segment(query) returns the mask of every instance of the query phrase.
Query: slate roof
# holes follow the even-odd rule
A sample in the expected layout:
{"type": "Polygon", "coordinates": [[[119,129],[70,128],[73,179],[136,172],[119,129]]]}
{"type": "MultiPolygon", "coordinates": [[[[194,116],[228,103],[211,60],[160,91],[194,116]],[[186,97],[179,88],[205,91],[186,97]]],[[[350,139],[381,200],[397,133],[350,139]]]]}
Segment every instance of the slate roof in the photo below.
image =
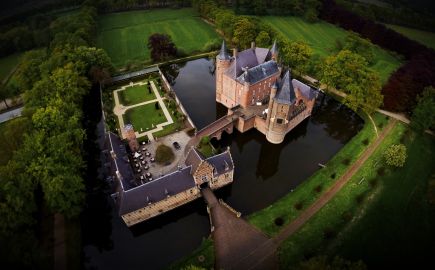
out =
{"type": "Polygon", "coordinates": [[[215,168],[218,175],[225,173],[234,169],[234,166],[233,161],[231,157],[230,151],[226,151],[222,153],[208,158],[205,160],[208,162],[215,168]]]}
{"type": "Polygon", "coordinates": [[[226,73],[232,78],[235,79],[240,76],[244,72],[242,68],[246,68],[250,69],[271,59],[271,54],[269,49],[265,48],[259,48],[255,47],[257,48],[252,48],[239,52],[236,57],[232,62],[226,73]]]}
{"type": "Polygon", "coordinates": [[[305,96],[306,98],[310,100],[316,97],[316,92],[318,91],[305,84],[295,79],[293,79],[292,82],[294,88],[298,88],[300,90],[301,94],[305,96]]]}
{"type": "Polygon", "coordinates": [[[192,170],[191,173],[193,174],[196,170],[201,162],[202,160],[203,162],[204,158],[201,153],[200,153],[193,147],[190,149],[185,161],[186,166],[191,166],[192,170]]]}
{"type": "Polygon", "coordinates": [[[293,85],[292,83],[290,71],[287,71],[281,81],[278,87],[278,90],[276,95],[274,98],[276,102],[286,104],[292,104],[295,102],[296,98],[293,85]]]}
{"type": "Polygon", "coordinates": [[[221,46],[220,53],[218,54],[218,58],[221,60],[230,60],[231,57],[230,56],[227,51],[227,49],[226,44],[224,39],[221,46]]]}
{"type": "Polygon", "coordinates": [[[123,193],[120,199],[119,208],[119,214],[122,215],[126,214],[144,207],[150,203],[154,203],[165,199],[169,195],[174,195],[189,189],[195,186],[194,179],[190,173],[191,167],[189,166],[159,178],[147,183],[131,189],[123,193]]]}
{"type": "Polygon", "coordinates": [[[122,190],[127,190],[135,187],[131,183],[135,178],[132,167],[128,161],[128,157],[126,149],[124,144],[121,140],[115,133],[109,132],[108,135],[108,140],[111,153],[111,158],[112,168],[120,173],[116,174],[120,177],[120,182],[122,190]]]}
{"type": "Polygon", "coordinates": [[[278,66],[276,62],[272,60],[271,60],[244,71],[238,78],[237,76],[237,80],[242,83],[247,82],[254,84],[278,72],[279,72],[278,66]]]}

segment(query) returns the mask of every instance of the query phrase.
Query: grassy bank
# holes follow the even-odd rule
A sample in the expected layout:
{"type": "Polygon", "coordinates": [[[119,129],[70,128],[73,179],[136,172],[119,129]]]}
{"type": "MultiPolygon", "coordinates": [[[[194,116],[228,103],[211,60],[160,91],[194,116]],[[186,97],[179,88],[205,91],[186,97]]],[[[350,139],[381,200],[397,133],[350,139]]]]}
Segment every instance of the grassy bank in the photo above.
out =
{"type": "Polygon", "coordinates": [[[20,60],[23,53],[17,53],[1,58],[0,59],[0,82],[4,80],[10,73],[18,64],[20,60]]]}
{"type": "MultiPolygon", "coordinates": [[[[262,18],[262,20],[269,24],[276,31],[286,37],[291,41],[300,40],[307,42],[316,54],[322,57],[328,56],[336,52],[335,47],[338,40],[344,40],[347,34],[347,31],[331,24],[325,22],[309,23],[298,17],[289,17],[267,16],[262,18]]],[[[374,62],[371,67],[380,74],[382,81],[386,82],[389,77],[401,64],[399,60],[386,51],[377,46],[376,45],[374,50],[375,56],[374,62]]]]}
{"type": "Polygon", "coordinates": [[[129,63],[138,62],[150,62],[150,53],[147,47],[148,37],[154,33],[162,33],[169,34],[177,47],[187,54],[203,51],[209,51],[209,45],[218,42],[218,35],[212,27],[201,20],[198,15],[193,9],[186,8],[174,10],[168,9],[134,11],[108,14],[99,17],[98,26],[99,33],[97,39],[97,45],[105,49],[111,58],[114,65],[118,68],[125,66],[129,63]]]}
{"type": "Polygon", "coordinates": [[[175,262],[167,268],[170,270],[178,270],[183,269],[189,266],[194,266],[201,267],[207,269],[212,269],[214,266],[214,254],[213,241],[208,238],[202,242],[201,246],[194,251],[189,256],[185,257],[179,261],[175,262]]]}
{"type": "Polygon", "coordinates": [[[334,245],[328,249],[328,253],[335,254],[355,260],[360,258],[368,265],[369,269],[397,267],[398,268],[420,268],[416,265],[425,264],[423,268],[434,268],[433,257],[435,250],[433,243],[435,236],[435,205],[429,204],[427,190],[429,178],[435,173],[433,164],[435,159],[435,142],[433,137],[427,136],[415,136],[408,133],[402,141],[407,145],[408,158],[404,167],[392,170],[383,176],[378,176],[379,193],[362,213],[358,212],[361,217],[355,220],[348,230],[337,238],[334,245]]]}
{"type": "Polygon", "coordinates": [[[428,47],[435,49],[435,34],[434,32],[424,31],[416,29],[400,26],[396,25],[392,25],[386,24],[387,27],[390,28],[399,33],[428,47]]]}
{"type": "Polygon", "coordinates": [[[319,170],[308,179],[301,184],[292,192],[288,194],[276,202],[264,209],[252,214],[248,218],[249,222],[267,234],[272,236],[278,233],[280,229],[293,220],[306,208],[310,205],[342,175],[344,174],[349,166],[354,163],[363,152],[369,143],[373,141],[376,135],[371,121],[365,118],[365,124],[362,130],[335,155],[326,165],[326,167],[319,170]]]}
{"type": "MultiPolygon", "coordinates": [[[[288,268],[308,257],[319,254],[323,254],[322,251],[339,239],[339,231],[346,232],[345,227],[351,223],[354,218],[364,206],[364,203],[368,202],[380,187],[383,177],[388,173],[387,168],[383,161],[383,153],[391,144],[399,142],[407,127],[401,124],[397,124],[381,144],[377,150],[368,159],[361,168],[333,199],[329,202],[298,231],[283,243],[279,251],[280,264],[282,268],[288,268]]],[[[360,240],[365,233],[358,236],[360,240]]]]}

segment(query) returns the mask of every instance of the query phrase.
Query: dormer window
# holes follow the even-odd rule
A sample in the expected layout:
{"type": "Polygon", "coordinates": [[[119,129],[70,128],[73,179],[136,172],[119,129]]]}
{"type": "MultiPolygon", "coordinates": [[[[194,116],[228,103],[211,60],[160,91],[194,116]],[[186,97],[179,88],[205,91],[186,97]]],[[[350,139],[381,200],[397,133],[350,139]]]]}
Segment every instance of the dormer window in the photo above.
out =
{"type": "Polygon", "coordinates": [[[283,124],[283,119],[279,118],[278,117],[276,123],[279,124],[283,124]]]}

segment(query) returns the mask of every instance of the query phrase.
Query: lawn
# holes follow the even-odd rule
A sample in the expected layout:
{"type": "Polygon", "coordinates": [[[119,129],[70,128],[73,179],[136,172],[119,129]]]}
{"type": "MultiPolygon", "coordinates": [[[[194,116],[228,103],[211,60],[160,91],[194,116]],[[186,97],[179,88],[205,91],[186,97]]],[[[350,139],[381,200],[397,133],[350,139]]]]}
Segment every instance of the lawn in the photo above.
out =
{"type": "Polygon", "coordinates": [[[142,102],[152,100],[157,98],[155,96],[149,85],[135,85],[137,86],[128,87],[124,90],[118,92],[119,97],[121,105],[127,106],[137,104],[142,102]]]}
{"type": "Polygon", "coordinates": [[[163,123],[167,121],[161,108],[156,110],[154,102],[150,104],[144,105],[132,108],[127,110],[123,116],[125,124],[131,123],[136,131],[140,133],[142,128],[143,132],[153,129],[152,125],[154,124],[154,129],[157,124],[163,123]]]}
{"type": "Polygon", "coordinates": [[[171,264],[168,268],[168,270],[174,270],[185,269],[190,266],[194,266],[206,269],[213,269],[214,265],[214,251],[213,242],[209,237],[202,242],[200,247],[191,253],[191,255],[185,257],[178,261],[171,264]]]}
{"type": "MultiPolygon", "coordinates": [[[[335,49],[336,41],[340,39],[342,40],[346,37],[347,33],[345,30],[331,24],[325,22],[309,23],[298,17],[265,16],[261,19],[272,26],[274,30],[291,40],[301,40],[307,42],[316,54],[322,57],[328,56],[335,53],[335,49]]],[[[375,61],[372,68],[379,73],[382,80],[385,83],[390,75],[401,65],[401,62],[386,51],[375,45],[375,61]]]]}
{"type": "Polygon", "coordinates": [[[426,31],[405,27],[396,25],[392,25],[386,24],[387,27],[392,29],[399,33],[400,33],[407,37],[431,48],[435,49],[435,33],[433,32],[426,31]]]}
{"type": "MultiPolygon", "coordinates": [[[[367,210],[367,207],[376,195],[384,192],[395,193],[397,186],[388,191],[383,187],[387,175],[391,176],[391,172],[398,178],[398,170],[393,170],[386,167],[383,162],[383,153],[391,144],[399,142],[405,133],[406,127],[401,124],[397,124],[380,146],[361,168],[333,199],[329,202],[298,231],[283,243],[279,250],[280,266],[285,269],[295,266],[294,264],[308,257],[320,254],[324,254],[332,250],[335,245],[342,243],[342,236],[346,234],[354,222],[357,222],[360,217],[364,218],[364,214],[367,210]]],[[[391,246],[381,241],[376,243],[373,247],[366,245],[366,249],[362,249],[360,245],[361,241],[365,241],[367,231],[376,231],[379,224],[384,223],[387,228],[393,226],[390,219],[379,216],[377,220],[373,220],[360,230],[358,235],[354,234],[354,251],[363,253],[368,252],[378,244],[382,245],[383,249],[390,249],[391,246]]],[[[373,259],[386,258],[373,251],[373,259]]],[[[420,157],[414,156],[416,162],[422,161],[420,157]]],[[[347,245],[341,245],[344,250],[349,249],[347,245]]],[[[384,209],[385,213],[388,213],[389,209],[384,209]]],[[[329,255],[336,255],[333,251],[329,255]]],[[[405,199],[401,197],[399,201],[405,199]]],[[[394,207],[404,207],[398,205],[394,207]]]]}
{"type": "Polygon", "coordinates": [[[177,47],[186,53],[190,54],[195,52],[204,51],[207,43],[219,41],[218,35],[212,27],[201,20],[196,12],[190,8],[173,10],[169,9],[136,11],[115,13],[99,16],[98,27],[97,45],[105,49],[111,58],[113,63],[117,68],[121,68],[131,62],[139,62],[150,61],[150,52],[147,46],[148,37],[155,32],[169,34],[177,47]]]}
{"type": "Polygon", "coordinates": [[[20,59],[23,54],[21,53],[17,53],[1,58],[0,59],[0,82],[4,80],[19,62],[20,59]]]}

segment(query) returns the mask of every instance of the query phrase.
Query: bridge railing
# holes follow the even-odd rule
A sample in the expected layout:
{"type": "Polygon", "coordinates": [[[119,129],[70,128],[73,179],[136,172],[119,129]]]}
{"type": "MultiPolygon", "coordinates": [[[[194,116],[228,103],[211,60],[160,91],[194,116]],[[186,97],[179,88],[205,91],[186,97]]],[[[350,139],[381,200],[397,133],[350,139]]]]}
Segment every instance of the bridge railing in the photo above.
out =
{"type": "Polygon", "coordinates": [[[208,129],[212,127],[217,124],[223,120],[230,120],[230,122],[225,124],[225,127],[228,123],[229,124],[233,121],[235,120],[231,118],[233,117],[230,118],[232,119],[228,119],[228,115],[226,115],[216,120],[203,128],[196,133],[198,135],[199,135],[208,129]]]}

